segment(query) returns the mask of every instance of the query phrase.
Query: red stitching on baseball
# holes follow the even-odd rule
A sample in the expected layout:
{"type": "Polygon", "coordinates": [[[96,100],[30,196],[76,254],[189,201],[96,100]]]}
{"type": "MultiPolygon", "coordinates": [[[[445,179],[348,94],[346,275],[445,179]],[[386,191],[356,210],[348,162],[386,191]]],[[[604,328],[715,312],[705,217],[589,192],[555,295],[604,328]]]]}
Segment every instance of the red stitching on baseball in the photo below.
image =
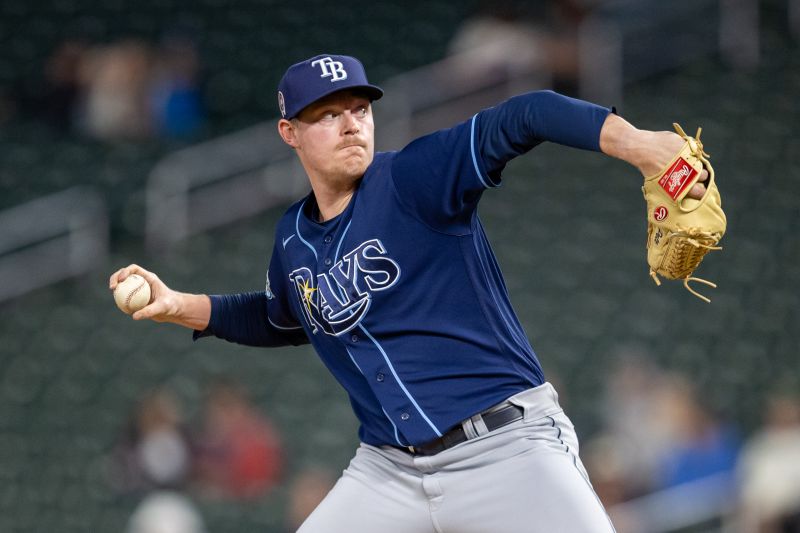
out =
{"type": "Polygon", "coordinates": [[[143,283],[133,289],[127,296],[125,300],[125,305],[126,309],[131,310],[129,304],[132,297],[143,287],[146,282],[147,281],[143,279],[143,283]]]}

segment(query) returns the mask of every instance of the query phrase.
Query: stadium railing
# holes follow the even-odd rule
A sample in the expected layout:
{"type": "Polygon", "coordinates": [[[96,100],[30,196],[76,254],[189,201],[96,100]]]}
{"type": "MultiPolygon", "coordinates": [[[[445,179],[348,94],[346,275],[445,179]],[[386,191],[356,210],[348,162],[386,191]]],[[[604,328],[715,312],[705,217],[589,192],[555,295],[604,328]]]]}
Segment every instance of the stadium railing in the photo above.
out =
{"type": "Polygon", "coordinates": [[[0,212],[0,227],[4,228],[0,236],[0,279],[4,280],[0,288],[0,301],[10,299],[30,291],[64,279],[81,275],[93,269],[107,257],[109,245],[109,226],[105,199],[92,187],[78,186],[36,199],[0,212]]]}
{"type": "MultiPolygon", "coordinates": [[[[308,188],[308,182],[297,159],[277,134],[277,121],[273,120],[187,148],[166,157],[157,163],[148,177],[146,188],[146,243],[149,249],[157,251],[194,234],[223,225],[297,198],[308,188]]],[[[387,95],[381,102],[381,125],[376,136],[376,146],[380,149],[399,148],[416,136],[456,120],[462,120],[484,107],[516,94],[525,86],[528,90],[546,87],[547,76],[537,72],[478,79],[470,85],[449,83],[448,73],[462,72],[464,60],[457,55],[391,78],[382,84],[387,95]]]]}
{"type": "Polygon", "coordinates": [[[651,0],[642,1],[618,0],[601,4],[582,22],[579,33],[580,96],[591,101],[621,105],[623,100],[623,87],[652,75],[689,64],[698,59],[719,53],[733,68],[750,70],[757,66],[759,59],[759,8],[757,0],[699,0],[691,2],[681,2],[679,10],[674,3],[651,0]]]}

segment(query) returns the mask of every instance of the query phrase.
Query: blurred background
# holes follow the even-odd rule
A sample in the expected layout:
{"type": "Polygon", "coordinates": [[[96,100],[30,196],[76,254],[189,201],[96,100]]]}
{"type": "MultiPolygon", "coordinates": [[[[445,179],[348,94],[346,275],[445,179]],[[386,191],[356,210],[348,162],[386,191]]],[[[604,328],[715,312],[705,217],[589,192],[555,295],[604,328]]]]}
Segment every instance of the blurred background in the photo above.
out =
{"type": "Polygon", "coordinates": [[[276,222],[288,204],[307,192],[305,177],[275,132],[277,82],[288,65],[320,53],[355,54],[388,95],[375,105],[378,147],[396,150],[416,135],[452,124],[513,94],[547,87],[610,106],[641,128],[669,130],[674,120],[692,134],[698,125],[716,171],[729,223],[723,251],[711,254],[697,273],[719,284],[706,305],[673,281],[657,288],[647,276],[641,176],[618,161],[553,145],[542,146],[508,166],[502,190],[487,193],[479,210],[504,271],[511,297],[550,381],[555,383],[582,440],[581,454],[619,532],[800,532],[800,137],[800,0],[559,1],[395,0],[356,4],[325,1],[217,0],[0,1],[0,532],[292,532],[345,468],[357,444],[357,426],[346,397],[308,348],[257,350],[208,339],[193,344],[190,332],[171,326],[132,322],[116,309],[106,284],[111,271],[135,261],[181,291],[215,293],[259,290],[263,285],[276,222]]]}

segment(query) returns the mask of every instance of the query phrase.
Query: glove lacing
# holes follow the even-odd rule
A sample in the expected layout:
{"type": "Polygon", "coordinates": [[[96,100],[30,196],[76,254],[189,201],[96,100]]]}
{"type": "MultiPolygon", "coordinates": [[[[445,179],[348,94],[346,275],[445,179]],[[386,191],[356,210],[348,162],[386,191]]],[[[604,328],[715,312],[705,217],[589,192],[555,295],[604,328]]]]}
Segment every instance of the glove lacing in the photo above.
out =
{"type": "MultiPolygon", "coordinates": [[[[670,260],[667,270],[674,272],[682,269],[688,264],[695,265],[699,264],[705,254],[709,251],[720,251],[723,247],[708,244],[697,239],[714,243],[718,242],[718,237],[710,232],[701,230],[697,228],[689,228],[684,231],[672,233],[666,236],[666,240],[678,236],[686,238],[679,244],[675,253],[669,254],[670,260]],[[683,245],[684,242],[690,244],[692,248],[683,245]]],[[[701,283],[717,289],[717,284],[698,277],[688,276],[682,279],[684,286],[690,293],[710,304],[711,300],[695,290],[689,285],[690,281],[701,283]]],[[[657,286],[662,285],[656,273],[651,267],[650,274],[657,286]]]]}
{"type": "MultiPolygon", "coordinates": [[[[698,127],[697,132],[694,138],[687,135],[678,123],[672,123],[676,133],[688,143],[692,155],[698,159],[709,173],[708,182],[706,185],[707,192],[711,187],[715,179],[714,173],[709,161],[711,156],[704,151],[703,143],[701,142],[700,137],[702,131],[702,127],[698,127]]],[[[683,199],[677,204],[680,210],[687,213],[695,210],[704,204],[708,195],[706,192],[694,207],[686,209],[683,205],[683,199]]]]}

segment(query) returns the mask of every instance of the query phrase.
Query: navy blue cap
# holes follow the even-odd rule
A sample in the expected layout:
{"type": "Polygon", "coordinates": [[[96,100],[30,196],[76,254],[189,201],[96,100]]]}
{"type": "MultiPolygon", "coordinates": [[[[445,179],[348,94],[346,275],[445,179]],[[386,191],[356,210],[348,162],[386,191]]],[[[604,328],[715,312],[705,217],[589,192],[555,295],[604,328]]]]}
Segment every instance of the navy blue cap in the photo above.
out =
{"type": "Polygon", "coordinates": [[[360,61],[353,57],[340,55],[330,55],[322,54],[292,65],[285,73],[278,86],[278,103],[283,118],[291,119],[297,116],[302,109],[316,101],[332,93],[345,89],[361,89],[371,101],[377,100],[383,96],[383,90],[368,82],[364,68],[360,61]]]}

